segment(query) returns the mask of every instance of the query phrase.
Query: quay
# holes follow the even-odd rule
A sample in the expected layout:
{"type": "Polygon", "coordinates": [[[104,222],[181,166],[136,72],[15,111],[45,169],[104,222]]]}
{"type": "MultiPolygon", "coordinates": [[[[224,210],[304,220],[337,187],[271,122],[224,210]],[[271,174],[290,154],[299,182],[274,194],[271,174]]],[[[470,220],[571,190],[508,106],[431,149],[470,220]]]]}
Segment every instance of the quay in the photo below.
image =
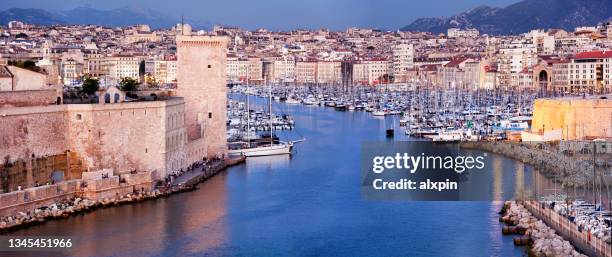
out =
{"type": "Polygon", "coordinates": [[[217,174],[228,167],[240,164],[246,160],[246,157],[239,157],[235,158],[232,158],[221,161],[212,162],[211,164],[203,164],[200,166],[184,173],[180,176],[173,180],[171,184],[171,190],[178,192],[193,189],[195,189],[195,186],[200,183],[217,174]]]}
{"type": "Polygon", "coordinates": [[[0,201],[2,207],[0,211],[0,234],[6,233],[30,226],[44,223],[49,220],[65,218],[93,211],[100,208],[104,208],[139,202],[168,196],[177,193],[195,189],[196,185],[208,179],[232,166],[245,162],[245,157],[213,161],[208,164],[202,164],[176,177],[172,182],[165,185],[157,186],[158,182],[145,179],[150,177],[151,173],[123,174],[121,180],[119,176],[107,177],[94,180],[74,180],[62,182],[52,185],[30,188],[20,191],[16,191],[0,195],[0,201]],[[138,177],[141,179],[134,179],[129,177],[138,177]]]}

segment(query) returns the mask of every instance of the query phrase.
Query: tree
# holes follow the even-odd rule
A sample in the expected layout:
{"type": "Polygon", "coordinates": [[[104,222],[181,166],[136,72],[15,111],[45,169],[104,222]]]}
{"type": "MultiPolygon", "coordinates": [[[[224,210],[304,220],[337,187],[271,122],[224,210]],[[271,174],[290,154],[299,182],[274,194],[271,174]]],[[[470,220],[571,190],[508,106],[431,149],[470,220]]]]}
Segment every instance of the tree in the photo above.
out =
{"type": "Polygon", "coordinates": [[[88,95],[93,95],[99,88],[99,80],[88,76],[86,76],[83,82],[82,91],[84,93],[88,95]]]}
{"type": "Polygon", "coordinates": [[[138,86],[138,82],[134,79],[130,77],[125,77],[121,79],[120,85],[120,89],[123,91],[132,91],[136,90],[138,86]]]}

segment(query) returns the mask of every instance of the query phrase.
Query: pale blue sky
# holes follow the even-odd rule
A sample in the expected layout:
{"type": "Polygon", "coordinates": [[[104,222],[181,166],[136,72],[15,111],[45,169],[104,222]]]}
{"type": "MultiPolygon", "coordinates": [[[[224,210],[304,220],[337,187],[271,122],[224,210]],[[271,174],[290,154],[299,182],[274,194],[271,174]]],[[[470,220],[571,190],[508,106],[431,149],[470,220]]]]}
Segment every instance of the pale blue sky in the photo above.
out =
{"type": "Polygon", "coordinates": [[[347,0],[298,0],[294,1],[282,0],[1,0],[0,10],[16,7],[40,8],[50,10],[64,10],[86,5],[99,9],[109,9],[132,5],[149,8],[159,11],[169,16],[179,17],[183,15],[187,18],[253,29],[262,27],[275,30],[279,29],[283,30],[297,28],[313,28],[326,27],[336,30],[352,26],[365,27],[374,27],[394,30],[406,25],[420,17],[449,16],[480,5],[499,6],[505,6],[519,1],[517,0],[347,0]]]}

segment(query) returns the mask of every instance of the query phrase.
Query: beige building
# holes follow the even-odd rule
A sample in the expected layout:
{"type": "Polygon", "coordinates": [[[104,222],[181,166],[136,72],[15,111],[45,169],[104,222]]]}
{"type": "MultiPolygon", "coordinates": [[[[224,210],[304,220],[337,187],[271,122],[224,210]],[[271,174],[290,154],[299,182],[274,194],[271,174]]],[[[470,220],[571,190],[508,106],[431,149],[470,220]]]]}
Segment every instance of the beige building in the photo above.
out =
{"type": "Polygon", "coordinates": [[[320,61],[316,63],[316,82],[320,84],[328,84],[328,85],[341,83],[342,78],[341,69],[341,62],[328,62],[320,61]]]}
{"type": "Polygon", "coordinates": [[[84,67],[83,63],[77,62],[77,61],[73,59],[69,59],[67,60],[62,62],[61,67],[61,71],[60,75],[61,75],[63,81],[62,81],[64,85],[73,85],[77,84],[84,74],[84,67]]]}
{"type": "Polygon", "coordinates": [[[533,45],[520,42],[511,42],[499,50],[498,61],[498,82],[500,87],[518,87],[520,72],[535,65],[537,60],[536,57],[536,49],[533,45]]]}
{"type": "Polygon", "coordinates": [[[414,68],[414,49],[412,44],[402,43],[393,46],[393,73],[396,82],[406,82],[408,78],[407,79],[407,75],[408,71],[414,68]]]}
{"type": "Polygon", "coordinates": [[[610,66],[612,63],[612,51],[595,51],[593,52],[584,52],[574,56],[569,64],[569,86],[572,91],[595,93],[608,93],[612,87],[612,69],[610,66]]]}
{"type": "Polygon", "coordinates": [[[137,80],[139,79],[140,62],[144,59],[142,56],[122,55],[116,55],[105,58],[102,66],[103,70],[103,73],[108,75],[111,80],[119,82],[123,78],[128,77],[137,80]]]}
{"type": "Polygon", "coordinates": [[[248,73],[249,69],[249,64],[248,60],[243,59],[236,57],[228,57],[227,59],[226,78],[229,83],[244,82],[247,80],[248,73]]]}
{"type": "Polygon", "coordinates": [[[247,57],[248,63],[248,75],[247,73],[249,80],[253,83],[261,83],[263,80],[263,63],[260,57],[249,57],[248,59],[247,57]]]}
{"type": "Polygon", "coordinates": [[[297,61],[295,67],[295,79],[296,83],[303,84],[309,84],[316,83],[317,75],[316,76],[317,68],[317,62],[311,61],[297,61]]]}

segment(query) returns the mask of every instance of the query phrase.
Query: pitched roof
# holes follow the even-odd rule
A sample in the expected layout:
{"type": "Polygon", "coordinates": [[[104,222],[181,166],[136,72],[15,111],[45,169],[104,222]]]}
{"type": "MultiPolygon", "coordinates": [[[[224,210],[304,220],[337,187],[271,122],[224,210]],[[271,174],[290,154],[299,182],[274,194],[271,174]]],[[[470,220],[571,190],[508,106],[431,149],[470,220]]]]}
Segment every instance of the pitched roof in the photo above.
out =
{"type": "Polygon", "coordinates": [[[612,58],[612,51],[591,51],[589,52],[583,52],[575,55],[574,58],[575,59],[588,59],[607,58],[612,58]]]}

